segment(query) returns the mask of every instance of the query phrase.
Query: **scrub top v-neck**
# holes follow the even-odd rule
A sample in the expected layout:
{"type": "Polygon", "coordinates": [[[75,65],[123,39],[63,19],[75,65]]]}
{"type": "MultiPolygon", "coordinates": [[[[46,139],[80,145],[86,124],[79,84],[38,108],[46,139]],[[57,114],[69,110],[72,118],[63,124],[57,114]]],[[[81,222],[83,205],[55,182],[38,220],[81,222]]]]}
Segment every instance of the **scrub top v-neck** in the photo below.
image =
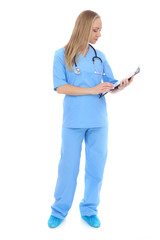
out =
{"type": "MultiPolygon", "coordinates": [[[[80,70],[80,74],[75,74],[74,69],[75,71],[75,64],[73,67],[73,71],[69,71],[66,66],[64,58],[65,56],[64,52],[65,48],[62,48],[56,51],[54,56],[53,71],[53,82],[55,92],[57,87],[69,84],[79,87],[83,87],[90,88],[95,86],[103,82],[113,82],[111,81],[114,77],[112,71],[107,61],[105,55],[101,51],[97,50],[97,56],[101,58],[103,62],[103,72],[106,73],[107,78],[103,79],[103,75],[95,74],[95,68],[92,59],[95,55],[93,50],[90,46],[86,56],[80,55],[77,61],[77,65],[80,70]]],[[[74,96],[70,95],[65,95],[63,102],[63,127],[72,128],[84,128],[103,127],[107,127],[108,124],[107,119],[107,114],[106,101],[105,97],[99,98],[99,94],[97,95],[78,95],[74,96]]],[[[100,74],[102,71],[102,65],[99,59],[96,59],[95,62],[96,69],[100,74]]]]}

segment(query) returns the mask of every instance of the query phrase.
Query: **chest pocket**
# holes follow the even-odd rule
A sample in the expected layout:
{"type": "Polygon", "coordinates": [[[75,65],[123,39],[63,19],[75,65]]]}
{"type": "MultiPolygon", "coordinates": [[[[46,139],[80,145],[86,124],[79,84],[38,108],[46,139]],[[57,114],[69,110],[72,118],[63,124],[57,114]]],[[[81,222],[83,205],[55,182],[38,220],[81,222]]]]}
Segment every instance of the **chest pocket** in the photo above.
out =
{"type": "Polygon", "coordinates": [[[102,75],[94,73],[91,73],[91,76],[92,86],[95,86],[101,83],[102,81],[102,75]]]}
{"type": "Polygon", "coordinates": [[[92,71],[93,75],[92,73],[92,78],[96,86],[97,85],[101,83],[103,78],[102,76],[102,72],[103,70],[101,61],[99,59],[95,58],[94,64],[92,64],[92,71]]]}

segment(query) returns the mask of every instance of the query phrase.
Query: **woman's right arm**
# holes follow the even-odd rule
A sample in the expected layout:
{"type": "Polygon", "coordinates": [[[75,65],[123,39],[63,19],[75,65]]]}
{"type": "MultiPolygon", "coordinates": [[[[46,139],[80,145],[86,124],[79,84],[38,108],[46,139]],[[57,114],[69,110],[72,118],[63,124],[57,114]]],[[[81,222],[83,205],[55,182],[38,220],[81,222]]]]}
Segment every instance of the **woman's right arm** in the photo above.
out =
{"type": "Polygon", "coordinates": [[[68,84],[66,84],[62,86],[60,86],[56,88],[57,92],[57,93],[61,94],[72,95],[74,96],[79,95],[96,95],[101,93],[108,92],[115,87],[114,86],[112,83],[106,82],[105,83],[101,83],[95,86],[96,87],[87,88],[83,87],[79,87],[68,84]]]}

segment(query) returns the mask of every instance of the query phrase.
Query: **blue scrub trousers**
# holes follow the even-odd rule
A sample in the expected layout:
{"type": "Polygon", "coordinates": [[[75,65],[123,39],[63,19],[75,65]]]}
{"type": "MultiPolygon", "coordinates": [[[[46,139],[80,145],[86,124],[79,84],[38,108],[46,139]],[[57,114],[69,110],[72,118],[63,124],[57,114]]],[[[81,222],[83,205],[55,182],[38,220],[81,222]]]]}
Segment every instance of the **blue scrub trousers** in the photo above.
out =
{"type": "Polygon", "coordinates": [[[83,138],[85,142],[85,152],[86,156],[85,169],[85,183],[84,198],[80,204],[80,211],[82,216],[88,216],[97,214],[97,207],[99,203],[100,199],[100,192],[107,155],[108,129],[107,127],[83,128],[68,128],[62,127],[62,135],[61,156],[58,168],[58,177],[56,185],[54,197],[55,197],[55,202],[51,207],[53,216],[63,219],[67,216],[68,212],[71,207],[73,200],[76,188],[80,162],[82,145],[83,138]]]}

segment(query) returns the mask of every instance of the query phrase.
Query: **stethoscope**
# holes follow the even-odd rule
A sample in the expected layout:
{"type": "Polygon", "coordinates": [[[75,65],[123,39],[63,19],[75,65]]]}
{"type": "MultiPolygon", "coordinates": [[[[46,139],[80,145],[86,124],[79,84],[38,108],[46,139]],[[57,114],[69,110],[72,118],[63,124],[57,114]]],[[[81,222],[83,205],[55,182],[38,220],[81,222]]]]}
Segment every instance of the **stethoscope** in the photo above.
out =
{"type": "MultiPolygon", "coordinates": [[[[92,59],[94,65],[95,71],[94,73],[96,74],[105,75],[107,74],[103,73],[103,62],[101,58],[97,56],[97,53],[93,46],[89,44],[89,45],[94,51],[95,55],[92,59]],[[100,73],[98,72],[96,67],[95,64],[95,60],[96,58],[100,60],[102,67],[102,72],[100,73]]],[[[75,70],[74,69],[75,74],[80,74],[80,70],[77,66],[77,64],[74,56],[75,70]]]]}

